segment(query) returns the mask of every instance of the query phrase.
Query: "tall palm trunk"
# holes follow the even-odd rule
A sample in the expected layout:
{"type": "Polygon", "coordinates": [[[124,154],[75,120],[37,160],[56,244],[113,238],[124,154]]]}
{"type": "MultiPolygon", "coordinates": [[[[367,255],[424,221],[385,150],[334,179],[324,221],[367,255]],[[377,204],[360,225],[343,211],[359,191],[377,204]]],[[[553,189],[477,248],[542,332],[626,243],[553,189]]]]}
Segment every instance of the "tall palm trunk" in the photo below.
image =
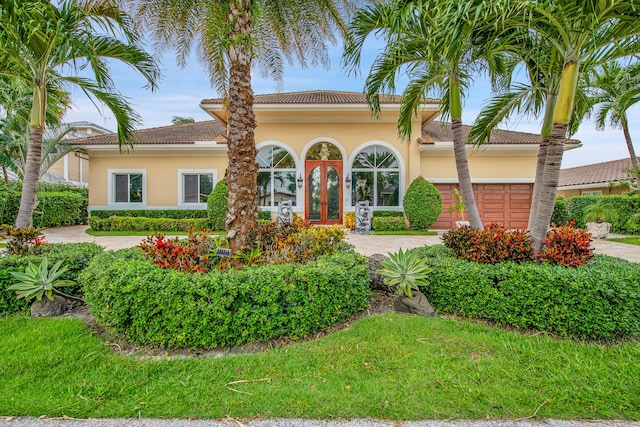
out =
{"type": "Polygon", "coordinates": [[[559,124],[554,124],[549,143],[544,170],[544,176],[541,185],[536,216],[534,226],[531,230],[531,236],[533,243],[534,249],[537,253],[541,250],[551,219],[553,212],[560,171],[568,125],[566,122],[559,124]]]}
{"type": "Polygon", "coordinates": [[[634,176],[636,183],[636,188],[640,191],[640,168],[639,164],[632,141],[628,126],[628,120],[625,113],[621,118],[621,124],[630,156],[632,167],[632,175],[634,176]]]}
{"type": "Polygon", "coordinates": [[[452,130],[454,146],[454,153],[458,179],[460,190],[465,206],[471,227],[482,229],[483,225],[476,202],[471,181],[466,152],[466,146],[462,131],[462,125],[461,118],[451,118],[452,126],[452,130]]]}
{"type": "Polygon", "coordinates": [[[251,44],[251,14],[252,4],[251,0],[230,0],[230,10],[229,17],[231,46],[229,50],[229,89],[228,152],[229,162],[227,174],[228,199],[226,224],[227,236],[232,251],[239,251],[244,245],[249,231],[257,225],[258,216],[257,191],[257,182],[258,166],[256,162],[256,152],[254,131],[256,124],[253,108],[254,97],[251,84],[252,49],[251,44]]]}
{"type": "Polygon", "coordinates": [[[46,79],[38,78],[34,86],[34,90],[30,121],[31,125],[22,185],[22,189],[19,210],[16,219],[15,226],[19,228],[26,227],[32,225],[32,218],[37,202],[37,186],[39,181],[42,155],[42,142],[44,130],[46,112],[47,98],[46,79]]]}

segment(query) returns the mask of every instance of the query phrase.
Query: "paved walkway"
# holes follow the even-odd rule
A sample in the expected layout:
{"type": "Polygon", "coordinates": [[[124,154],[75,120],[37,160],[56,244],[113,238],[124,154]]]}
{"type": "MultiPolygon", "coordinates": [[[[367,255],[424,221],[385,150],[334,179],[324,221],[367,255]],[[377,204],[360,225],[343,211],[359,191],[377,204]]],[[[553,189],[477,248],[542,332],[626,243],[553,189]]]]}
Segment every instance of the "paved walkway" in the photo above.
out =
{"type": "MultiPolygon", "coordinates": [[[[346,239],[355,246],[356,251],[365,255],[371,255],[377,253],[385,254],[389,252],[396,252],[399,248],[406,249],[442,243],[439,236],[417,236],[413,235],[383,236],[350,233],[346,239]]],[[[136,246],[146,237],[136,236],[92,236],[85,233],[87,226],[68,226],[70,227],[48,228],[43,231],[47,242],[53,243],[70,242],[94,242],[108,249],[119,249],[136,246]]],[[[601,253],[625,259],[634,262],[640,262],[640,246],[621,243],[604,240],[594,240],[592,244],[595,253],[601,253]]]]}

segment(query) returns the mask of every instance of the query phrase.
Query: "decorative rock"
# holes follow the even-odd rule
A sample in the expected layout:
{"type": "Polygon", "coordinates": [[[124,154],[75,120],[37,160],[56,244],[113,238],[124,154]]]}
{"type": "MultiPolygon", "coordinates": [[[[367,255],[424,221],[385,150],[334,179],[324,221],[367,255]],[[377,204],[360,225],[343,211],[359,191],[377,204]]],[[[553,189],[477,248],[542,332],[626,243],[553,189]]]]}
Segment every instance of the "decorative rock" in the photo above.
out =
{"type": "Polygon", "coordinates": [[[53,301],[49,300],[46,296],[40,301],[34,301],[31,305],[31,317],[53,317],[58,316],[64,313],[66,309],[66,299],[62,297],[57,295],[53,295],[54,299],[53,301]]]}
{"type": "Polygon", "coordinates": [[[394,300],[394,311],[399,312],[413,314],[429,317],[436,315],[435,309],[430,304],[424,294],[420,292],[412,291],[413,297],[397,296],[394,300]]]}
{"type": "Polygon", "coordinates": [[[605,222],[600,223],[594,222],[587,222],[586,226],[588,230],[591,234],[592,238],[599,239],[608,237],[610,230],[612,224],[605,222]]]}
{"type": "Polygon", "coordinates": [[[384,283],[384,276],[380,275],[376,270],[382,269],[381,262],[387,259],[389,259],[388,256],[380,254],[374,254],[368,257],[369,265],[369,269],[370,285],[371,289],[390,293],[394,293],[395,289],[384,283]]]}

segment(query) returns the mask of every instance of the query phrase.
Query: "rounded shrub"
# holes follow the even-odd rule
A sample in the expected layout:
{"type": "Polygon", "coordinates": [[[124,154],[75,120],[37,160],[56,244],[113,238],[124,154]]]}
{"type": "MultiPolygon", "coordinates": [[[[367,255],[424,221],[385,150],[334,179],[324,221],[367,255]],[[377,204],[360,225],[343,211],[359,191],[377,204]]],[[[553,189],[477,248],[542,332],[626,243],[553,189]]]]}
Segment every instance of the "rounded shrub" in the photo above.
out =
{"type": "Polygon", "coordinates": [[[227,211],[227,206],[228,200],[226,179],[223,179],[218,182],[209,196],[207,202],[207,208],[210,224],[213,230],[224,230],[227,211]]]}
{"type": "Polygon", "coordinates": [[[436,222],[442,211],[442,198],[437,188],[422,177],[418,177],[411,183],[406,192],[403,201],[405,214],[412,228],[418,230],[427,230],[436,222]]]}
{"type": "Polygon", "coordinates": [[[354,313],[366,309],[368,302],[369,287],[368,264],[366,258],[351,251],[341,251],[305,264],[285,264],[251,267],[223,272],[216,271],[191,274],[161,268],[144,259],[138,247],[126,250],[105,253],[95,259],[80,277],[85,289],[85,300],[97,322],[137,344],[172,347],[192,347],[209,348],[239,344],[285,336],[296,338],[310,335],[337,322],[344,321],[354,313]]]}
{"type": "Polygon", "coordinates": [[[583,267],[567,268],[560,265],[506,262],[497,264],[480,264],[454,258],[439,246],[420,249],[420,253],[433,270],[429,277],[429,284],[423,291],[432,305],[440,311],[472,318],[485,319],[496,323],[525,329],[548,332],[570,338],[605,341],[637,336],[640,332],[640,264],[598,254],[583,267]]]}

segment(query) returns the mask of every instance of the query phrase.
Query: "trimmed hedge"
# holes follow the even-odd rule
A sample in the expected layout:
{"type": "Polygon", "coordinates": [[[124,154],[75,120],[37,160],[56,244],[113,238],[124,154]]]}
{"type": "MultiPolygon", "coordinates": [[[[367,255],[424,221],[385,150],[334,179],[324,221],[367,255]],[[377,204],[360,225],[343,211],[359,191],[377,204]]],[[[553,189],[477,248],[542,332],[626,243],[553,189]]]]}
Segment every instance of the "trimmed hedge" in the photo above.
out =
{"type": "Polygon", "coordinates": [[[388,210],[374,210],[373,213],[373,218],[380,217],[400,217],[404,218],[404,212],[402,211],[388,210]]]}
{"type": "Polygon", "coordinates": [[[577,196],[569,198],[567,202],[567,212],[570,219],[575,220],[578,227],[584,227],[584,212],[587,207],[599,202],[603,205],[615,209],[618,214],[618,219],[612,222],[612,226],[611,231],[615,233],[630,234],[640,234],[640,225],[634,223],[630,221],[631,217],[636,213],[640,213],[640,196],[628,196],[577,196]]]}
{"type": "Polygon", "coordinates": [[[102,219],[114,216],[121,217],[137,217],[152,218],[175,219],[207,218],[208,214],[206,210],[181,210],[175,209],[177,210],[91,210],[90,217],[102,219]]]}
{"type": "Polygon", "coordinates": [[[227,208],[228,200],[226,179],[223,179],[218,182],[209,196],[207,202],[207,211],[211,227],[215,230],[225,230],[225,224],[227,212],[227,208]]]}
{"type": "MultiPolygon", "coordinates": [[[[42,247],[43,253],[39,255],[22,256],[14,255],[7,255],[0,257],[0,315],[6,315],[27,310],[30,304],[25,301],[16,299],[15,292],[6,291],[6,287],[15,282],[10,272],[24,271],[29,262],[39,265],[44,257],[49,258],[49,266],[60,260],[70,269],[61,278],[76,281],[77,277],[95,256],[103,252],[103,248],[95,243],[71,243],[69,244],[53,244],[49,246],[42,247]]],[[[64,292],[73,294],[81,291],[81,285],[63,288],[64,292]]]]}
{"type": "Polygon", "coordinates": [[[434,185],[430,183],[420,176],[413,181],[408,188],[403,199],[405,214],[410,224],[412,229],[421,230],[428,230],[435,222],[440,215],[442,210],[442,201],[440,193],[434,185]]]}
{"type": "Polygon", "coordinates": [[[399,231],[407,229],[404,217],[374,217],[372,223],[373,230],[378,231],[399,231]]]}
{"type": "Polygon", "coordinates": [[[611,340],[637,336],[640,332],[640,264],[598,254],[585,267],[567,268],[557,265],[507,262],[493,265],[475,263],[453,258],[446,249],[439,245],[418,250],[433,270],[429,278],[429,285],[423,290],[430,302],[440,311],[536,331],[545,331],[566,337],[591,340],[611,340]]]}
{"type": "Polygon", "coordinates": [[[85,286],[85,298],[91,313],[100,324],[138,344],[173,347],[194,347],[209,348],[239,344],[285,336],[296,338],[307,336],[338,322],[367,307],[369,290],[368,264],[366,258],[351,251],[322,257],[305,265],[285,264],[246,268],[223,273],[216,271],[204,274],[188,274],[170,270],[164,270],[143,259],[139,249],[134,248],[115,252],[108,252],[96,258],[79,278],[85,286]]]}
{"type": "Polygon", "coordinates": [[[567,209],[567,199],[563,197],[556,197],[554,205],[554,208],[551,220],[551,223],[560,226],[567,224],[571,221],[567,209]]]}
{"type": "MultiPolygon", "coordinates": [[[[36,227],[54,227],[64,225],[87,224],[87,212],[88,196],[87,189],[73,187],[53,186],[51,187],[60,191],[37,192],[39,202],[33,215],[33,222],[36,227]]],[[[18,212],[21,194],[20,191],[0,191],[0,223],[5,224],[14,224],[18,212]]]]}
{"type": "Polygon", "coordinates": [[[129,217],[97,218],[92,216],[89,219],[89,224],[92,229],[96,231],[145,231],[154,232],[181,231],[185,232],[191,228],[198,230],[205,228],[210,228],[210,224],[207,218],[170,219],[160,218],[129,217]]]}

